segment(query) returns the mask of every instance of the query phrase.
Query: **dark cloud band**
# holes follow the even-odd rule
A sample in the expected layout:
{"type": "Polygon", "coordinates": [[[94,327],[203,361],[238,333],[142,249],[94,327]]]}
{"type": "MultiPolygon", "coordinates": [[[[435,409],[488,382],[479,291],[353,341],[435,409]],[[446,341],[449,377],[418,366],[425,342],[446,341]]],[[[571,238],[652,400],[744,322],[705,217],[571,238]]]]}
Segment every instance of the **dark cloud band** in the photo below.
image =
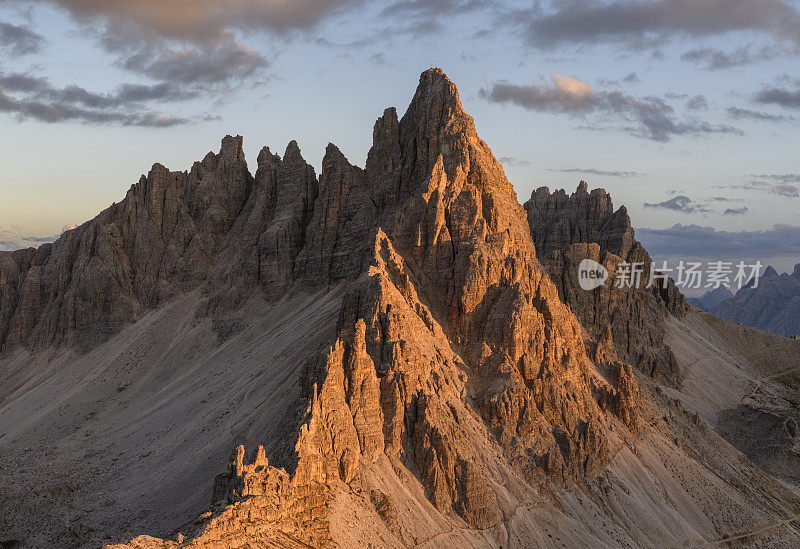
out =
{"type": "MultiPolygon", "coordinates": [[[[587,84],[574,77],[567,77],[555,72],[550,83],[542,82],[530,85],[519,85],[503,81],[495,83],[491,88],[479,90],[479,96],[490,102],[514,104],[532,111],[569,114],[575,116],[598,116],[597,124],[624,123],[621,129],[635,136],[659,142],[668,142],[675,136],[685,135],[742,134],[741,130],[726,124],[714,124],[692,118],[680,118],[664,99],[657,97],[638,98],[619,90],[607,91],[595,91],[587,84]]],[[[706,99],[694,99],[693,110],[700,110],[706,99]]]]}
{"type": "Polygon", "coordinates": [[[0,47],[6,50],[10,54],[14,56],[19,56],[37,53],[41,51],[45,43],[44,37],[25,26],[19,26],[0,21],[0,47]]]}
{"type": "Polygon", "coordinates": [[[638,177],[645,175],[639,172],[618,170],[614,171],[602,170],[591,168],[581,169],[583,168],[568,168],[564,169],[551,169],[550,171],[566,173],[573,173],[587,175],[593,175],[603,177],[627,178],[638,177]]]}
{"type": "Polygon", "coordinates": [[[754,32],[768,37],[777,43],[800,45],[800,12],[792,2],[781,0],[651,0],[647,1],[621,0],[602,2],[591,0],[574,0],[567,2],[555,2],[550,9],[543,8],[540,2],[535,2],[533,8],[519,12],[514,20],[523,22],[529,43],[539,48],[551,48],[564,45],[611,43],[622,43],[633,46],[656,45],[676,36],[707,37],[719,36],[738,31],[754,32]]]}
{"type": "Polygon", "coordinates": [[[715,230],[714,228],[695,225],[683,225],[679,224],[667,229],[656,229],[642,228],[636,229],[636,237],[654,257],[719,258],[762,257],[793,256],[800,257],[800,226],[778,225],[766,231],[752,231],[732,232],[715,230]]]}

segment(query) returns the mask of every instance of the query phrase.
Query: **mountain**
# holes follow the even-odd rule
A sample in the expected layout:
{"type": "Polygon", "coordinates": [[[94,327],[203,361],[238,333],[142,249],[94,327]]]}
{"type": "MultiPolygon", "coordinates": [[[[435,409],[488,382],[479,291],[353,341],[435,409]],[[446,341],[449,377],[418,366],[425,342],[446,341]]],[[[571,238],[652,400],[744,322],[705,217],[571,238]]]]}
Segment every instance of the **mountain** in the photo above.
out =
{"type": "MultiPolygon", "coordinates": [[[[618,546],[641,547],[750,541],[775,546],[800,544],[800,498],[792,488],[799,479],[774,473],[773,446],[748,450],[734,424],[726,437],[764,463],[761,469],[714,431],[726,411],[741,403],[747,380],[767,377],[761,358],[733,347],[732,324],[716,324],[691,309],[669,280],[650,288],[615,288],[612,277],[592,292],[576,289],[574,275],[582,257],[594,258],[614,274],[621,260],[650,260],[636,239],[624,208],[615,211],[607,194],[581,185],[572,197],[539,189],[524,207],[460,100],[456,87],[439,68],[422,73],[415,95],[401,119],[392,107],[378,118],[364,169],[355,166],[332,144],[326,150],[319,179],[292,141],[282,157],[262,149],[255,175],[249,173],[239,137],[226,137],[218,154],[210,153],[187,172],[171,172],[157,164],[110,209],[43,247],[0,254],[0,494],[0,530],[7,545],[42,547],[191,547],[618,546]],[[726,372],[732,385],[716,399],[702,400],[713,376],[695,374],[697,363],[726,372]]],[[[768,363],[782,366],[800,347],[787,341],[768,363]]],[[[785,439],[797,442],[796,426],[786,420],[785,439]]],[[[791,447],[781,442],[783,464],[793,464],[791,447]]]]}
{"type": "Polygon", "coordinates": [[[784,273],[780,275],[770,265],[756,284],[748,284],[741,288],[735,295],[706,309],[718,316],[736,322],[788,337],[800,335],[800,263],[797,263],[792,274],[784,273]]]}
{"type": "Polygon", "coordinates": [[[692,305],[704,310],[709,311],[722,302],[733,297],[734,295],[726,286],[721,286],[713,290],[708,291],[698,298],[689,298],[687,301],[692,305]]]}
{"type": "Polygon", "coordinates": [[[679,383],[682,375],[672,352],[664,343],[663,325],[668,314],[684,317],[687,304],[672,280],[657,279],[651,288],[647,289],[647,273],[643,276],[640,284],[619,288],[614,283],[616,276],[610,277],[610,282],[590,292],[580,289],[578,271],[581,261],[587,258],[595,260],[614,275],[620,262],[641,263],[644,273],[650,272],[652,260],[636,238],[625,206],[615,211],[611,197],[602,189],[588,190],[588,185],[582,181],[574,194],[568,196],[563,190],[552,193],[545,187],[537,189],[525,205],[531,232],[539,258],[558,288],[560,298],[571,306],[596,343],[594,351],[596,361],[602,361],[601,354],[609,348],[626,363],[635,365],[653,377],[679,383]]]}

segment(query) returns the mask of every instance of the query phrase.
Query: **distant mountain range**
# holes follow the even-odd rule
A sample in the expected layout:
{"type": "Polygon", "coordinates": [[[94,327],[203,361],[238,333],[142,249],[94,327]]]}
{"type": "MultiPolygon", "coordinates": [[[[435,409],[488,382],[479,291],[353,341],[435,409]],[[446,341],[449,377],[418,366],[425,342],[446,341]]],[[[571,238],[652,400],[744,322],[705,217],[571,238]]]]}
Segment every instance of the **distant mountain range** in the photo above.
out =
{"type": "Polygon", "coordinates": [[[728,289],[723,287],[708,292],[701,297],[689,299],[690,303],[725,319],[761,329],[776,334],[788,337],[800,335],[800,263],[797,263],[792,274],[785,273],[780,274],[771,266],[767,268],[756,286],[748,285],[742,288],[734,295],[728,289]]]}
{"type": "Polygon", "coordinates": [[[735,296],[726,286],[720,286],[720,287],[707,292],[700,297],[694,298],[687,298],[687,301],[693,305],[704,310],[709,311],[722,302],[735,296]]]}

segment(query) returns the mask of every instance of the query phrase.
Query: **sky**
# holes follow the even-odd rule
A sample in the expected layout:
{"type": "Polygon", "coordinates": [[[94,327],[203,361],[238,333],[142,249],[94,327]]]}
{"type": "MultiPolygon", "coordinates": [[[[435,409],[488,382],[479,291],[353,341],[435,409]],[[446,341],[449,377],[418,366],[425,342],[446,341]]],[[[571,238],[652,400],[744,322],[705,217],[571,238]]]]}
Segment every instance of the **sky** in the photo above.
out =
{"type": "Polygon", "coordinates": [[[375,119],[390,105],[402,113],[413,95],[420,73],[431,66],[441,66],[459,88],[462,101],[524,202],[538,186],[574,191],[581,179],[611,192],[616,206],[625,205],[646,248],[657,258],[758,259],[786,272],[800,256],[800,0],[553,0],[549,1],[413,0],[393,2],[362,0],[0,0],[0,249],[36,246],[91,218],[123,195],[155,161],[180,171],[218,147],[224,134],[243,135],[251,165],[264,144],[281,155],[287,143],[296,138],[307,161],[319,169],[327,142],[334,142],[353,164],[364,166],[375,119]]]}

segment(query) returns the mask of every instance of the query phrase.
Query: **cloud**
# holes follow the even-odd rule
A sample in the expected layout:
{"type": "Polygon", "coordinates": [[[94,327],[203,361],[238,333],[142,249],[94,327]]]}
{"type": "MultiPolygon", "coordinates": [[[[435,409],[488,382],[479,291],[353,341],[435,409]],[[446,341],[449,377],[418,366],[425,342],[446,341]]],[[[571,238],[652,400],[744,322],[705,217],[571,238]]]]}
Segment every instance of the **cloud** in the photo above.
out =
{"type": "Polygon", "coordinates": [[[702,95],[696,95],[687,100],[686,107],[691,110],[708,110],[708,103],[706,98],[702,95]]]}
{"type": "Polygon", "coordinates": [[[716,186],[716,188],[730,189],[746,191],[753,191],[766,192],[789,198],[796,198],[800,197],[800,191],[797,186],[789,184],[800,182],[800,174],[763,174],[761,175],[751,175],[756,178],[744,184],[725,186],[716,186]]]}
{"type": "Polygon", "coordinates": [[[642,205],[646,208],[659,209],[666,209],[676,211],[683,213],[707,213],[712,211],[701,204],[694,203],[689,197],[682,195],[678,195],[668,200],[658,203],[645,203],[642,205]]]}
{"type": "Polygon", "coordinates": [[[521,159],[514,157],[501,157],[498,159],[502,166],[503,165],[517,166],[522,167],[531,165],[531,162],[527,160],[521,159]]]}
{"type": "Polygon", "coordinates": [[[781,115],[776,115],[760,111],[756,111],[737,107],[729,107],[726,111],[731,118],[738,120],[742,120],[744,119],[749,120],[771,122],[781,122],[792,121],[793,118],[781,115]]]}
{"type": "Polygon", "coordinates": [[[551,78],[551,83],[544,82],[527,86],[516,85],[509,82],[496,82],[489,91],[482,89],[478,92],[481,97],[495,103],[513,103],[527,109],[550,112],[566,112],[589,111],[593,110],[597,107],[598,99],[590,85],[573,76],[567,77],[556,71],[551,78]]]}
{"type": "Polygon", "coordinates": [[[382,10],[381,15],[386,16],[394,16],[422,18],[428,19],[454,15],[468,11],[479,9],[487,6],[489,2],[481,0],[404,0],[397,2],[393,2],[388,6],[382,10]]]}
{"type": "Polygon", "coordinates": [[[633,171],[607,171],[590,168],[586,169],[576,168],[568,168],[564,169],[550,169],[549,171],[568,173],[573,173],[591,175],[606,177],[628,178],[635,177],[640,177],[647,174],[633,171]]]}
{"type": "MultiPolygon", "coordinates": [[[[391,24],[383,28],[380,33],[383,36],[398,35],[409,35],[414,38],[419,38],[434,35],[442,32],[446,25],[451,27],[454,19],[464,14],[491,7],[496,7],[498,3],[492,0],[401,0],[390,2],[380,12],[379,17],[384,20],[391,20],[391,24]]],[[[492,32],[488,29],[481,29],[475,30],[471,27],[463,27],[470,30],[473,39],[487,36],[492,32]]]]}
{"type": "Polygon", "coordinates": [[[800,109],[800,87],[793,89],[774,87],[767,86],[755,95],[755,102],[762,104],[771,104],[780,106],[784,108],[796,109],[800,109]]]}
{"type": "Polygon", "coordinates": [[[232,29],[284,32],[300,29],[309,29],[326,17],[347,6],[358,4],[361,0],[309,0],[297,1],[275,0],[196,0],[142,1],[120,0],[33,0],[58,5],[80,20],[87,21],[100,20],[115,28],[135,26],[167,39],[207,45],[226,40],[232,29]]]}
{"type": "Polygon", "coordinates": [[[27,26],[19,26],[0,21],[0,46],[8,53],[14,56],[20,56],[37,53],[41,51],[44,45],[45,41],[44,37],[33,31],[27,26]]]}
{"type": "Polygon", "coordinates": [[[186,118],[159,114],[145,111],[124,112],[82,108],[73,104],[43,101],[32,98],[17,99],[9,96],[0,89],[0,113],[14,114],[19,121],[34,120],[47,123],[53,123],[73,121],[91,124],[113,124],[125,126],[136,126],[158,128],[170,127],[188,123],[192,120],[186,118]]]}
{"type": "Polygon", "coordinates": [[[765,174],[755,175],[752,177],[774,181],[785,182],[793,182],[800,183],[800,174],[765,174]]]}
{"type": "Polygon", "coordinates": [[[74,121],[92,124],[112,124],[161,128],[190,123],[190,118],[163,115],[149,111],[144,102],[168,102],[181,101],[193,98],[196,94],[171,84],[163,83],[153,85],[121,84],[113,94],[94,93],[73,84],[62,88],[52,86],[48,79],[24,73],[0,73],[0,112],[14,115],[19,120],[35,120],[48,123],[74,121]]]}
{"type": "Polygon", "coordinates": [[[727,69],[762,62],[772,59],[782,54],[791,53],[784,49],[773,46],[765,46],[756,51],[749,45],[730,52],[708,47],[690,49],[681,56],[681,61],[691,62],[707,70],[713,71],[727,69]]]}
{"type": "Polygon", "coordinates": [[[631,72],[623,78],[623,82],[630,84],[640,83],[640,79],[637,74],[638,73],[632,72],[631,72]]]}
{"type": "Polygon", "coordinates": [[[800,197],[800,192],[796,186],[790,185],[776,185],[773,189],[774,194],[777,194],[785,197],[792,198],[796,198],[800,197]]]}
{"type": "Polygon", "coordinates": [[[55,88],[46,78],[26,73],[0,74],[0,111],[22,120],[35,120],[51,123],[74,121],[93,124],[115,124],[129,126],[167,127],[204,120],[202,116],[188,117],[155,113],[150,107],[153,103],[173,103],[205,98],[228,101],[235,97],[235,90],[245,85],[258,85],[269,63],[263,55],[238,40],[236,30],[225,25],[236,23],[247,28],[261,24],[282,29],[306,27],[319,18],[310,12],[302,14],[312,4],[324,5],[342,3],[316,1],[299,3],[242,1],[233,0],[222,6],[217,3],[198,1],[156,2],[80,1],[54,2],[71,13],[82,24],[87,35],[97,38],[102,48],[116,57],[116,66],[146,78],[146,82],[122,84],[112,92],[94,92],[76,84],[55,88]]]}
{"type": "Polygon", "coordinates": [[[716,230],[711,227],[678,224],[666,229],[637,228],[636,237],[654,257],[717,258],[733,259],[737,258],[772,257],[792,255],[800,258],[800,226],[778,225],[766,231],[752,231],[732,232],[716,230]]]}
{"type": "Polygon", "coordinates": [[[0,90],[12,92],[22,92],[32,94],[35,98],[70,104],[78,104],[92,108],[105,108],[118,107],[152,101],[167,102],[183,101],[197,97],[198,93],[185,90],[174,84],[164,82],[152,85],[126,83],[119,85],[114,93],[94,93],[76,85],[70,85],[60,88],[52,86],[47,78],[34,76],[27,73],[6,73],[0,72],[0,90]]]}
{"type": "Polygon", "coordinates": [[[593,114],[601,117],[598,122],[621,121],[624,125],[621,129],[635,136],[660,142],[667,142],[677,135],[744,134],[731,125],[716,125],[694,119],[682,119],[677,117],[672,107],[659,97],[638,98],[621,91],[596,91],[575,76],[567,77],[556,71],[548,83],[544,81],[530,85],[519,85],[504,81],[497,82],[489,89],[480,89],[478,95],[489,102],[514,104],[533,111],[587,116],[593,114]]]}
{"type": "Polygon", "coordinates": [[[210,85],[226,83],[236,80],[241,81],[247,80],[259,73],[270,64],[260,53],[243,44],[231,40],[211,47],[183,47],[179,48],[165,47],[145,47],[122,57],[120,63],[124,68],[163,82],[169,82],[190,85],[210,85]]]}
{"type": "MultiPolygon", "coordinates": [[[[32,247],[38,247],[45,243],[54,242],[60,235],[44,237],[38,237],[27,235],[24,228],[16,225],[8,228],[0,227],[0,251],[10,251],[32,247]]],[[[66,226],[62,231],[62,233],[70,226],[66,226]]]]}
{"type": "Polygon", "coordinates": [[[235,89],[244,85],[258,85],[271,61],[264,54],[247,45],[242,39],[256,32],[279,36],[284,43],[291,33],[308,31],[323,20],[351,6],[360,4],[363,0],[307,0],[290,2],[285,0],[182,0],[157,1],[102,0],[28,0],[34,2],[54,4],[69,13],[81,26],[84,33],[97,39],[101,47],[116,57],[117,66],[160,83],[183,87],[186,94],[211,96],[220,101],[230,101],[234,96],[235,89]]]}
{"type": "Polygon", "coordinates": [[[749,209],[746,207],[743,207],[739,208],[729,208],[724,211],[724,215],[743,215],[749,212],[749,209]]]}
{"type": "Polygon", "coordinates": [[[570,97],[581,98],[590,98],[594,96],[594,93],[590,85],[573,76],[569,77],[565,76],[558,72],[555,72],[551,78],[556,87],[570,97]]]}
{"type": "Polygon", "coordinates": [[[643,1],[633,0],[614,0],[607,2],[592,0],[574,0],[549,3],[548,8],[543,8],[541,2],[535,2],[533,8],[516,13],[515,20],[524,24],[526,38],[532,46],[547,49],[558,46],[606,43],[640,47],[657,45],[679,37],[708,37],[721,36],[733,32],[750,32],[764,36],[779,44],[800,45],[800,13],[792,2],[783,0],[658,0],[643,1]]]}

